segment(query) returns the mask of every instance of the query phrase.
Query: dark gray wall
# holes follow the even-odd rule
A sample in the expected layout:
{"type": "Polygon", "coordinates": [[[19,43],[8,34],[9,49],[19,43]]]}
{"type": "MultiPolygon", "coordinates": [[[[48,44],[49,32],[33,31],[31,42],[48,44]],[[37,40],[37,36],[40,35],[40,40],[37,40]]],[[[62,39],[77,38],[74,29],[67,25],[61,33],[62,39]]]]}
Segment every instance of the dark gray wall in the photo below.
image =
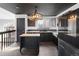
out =
{"type": "Polygon", "coordinates": [[[17,30],[16,28],[17,34],[17,42],[21,41],[20,40],[20,35],[24,33],[25,31],[25,18],[17,18],[17,30]]]}

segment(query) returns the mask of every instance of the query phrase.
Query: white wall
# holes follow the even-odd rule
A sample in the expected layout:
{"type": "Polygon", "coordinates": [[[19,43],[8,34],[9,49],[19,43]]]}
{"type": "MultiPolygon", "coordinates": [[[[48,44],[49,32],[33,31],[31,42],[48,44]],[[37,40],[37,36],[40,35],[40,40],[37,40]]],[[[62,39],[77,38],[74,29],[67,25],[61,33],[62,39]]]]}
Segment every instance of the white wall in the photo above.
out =
{"type": "MultiPolygon", "coordinates": [[[[51,16],[52,17],[48,16],[50,17],[43,17],[42,21],[43,19],[43,22],[42,26],[40,27],[38,23],[39,23],[39,21],[37,21],[35,22],[35,26],[30,26],[26,28],[29,29],[56,29],[56,21],[55,17],[51,16]],[[47,24],[47,25],[46,26],[46,24],[47,24]]],[[[42,23],[41,20],[40,21],[40,23],[42,23]]]]}
{"type": "Polygon", "coordinates": [[[43,18],[42,20],[38,20],[36,23],[37,28],[42,28],[40,29],[44,28],[42,29],[46,28],[44,29],[49,28],[55,28],[56,26],[56,18],[43,18]],[[41,25],[41,27],[39,27],[39,26],[39,21],[41,25]]]}
{"type": "Polygon", "coordinates": [[[72,34],[76,34],[76,20],[77,19],[73,20],[68,19],[68,32],[72,34]]]}
{"type": "Polygon", "coordinates": [[[4,27],[10,25],[14,25],[15,27],[16,23],[15,14],[12,13],[7,10],[0,7],[0,31],[4,31],[4,27]]]}

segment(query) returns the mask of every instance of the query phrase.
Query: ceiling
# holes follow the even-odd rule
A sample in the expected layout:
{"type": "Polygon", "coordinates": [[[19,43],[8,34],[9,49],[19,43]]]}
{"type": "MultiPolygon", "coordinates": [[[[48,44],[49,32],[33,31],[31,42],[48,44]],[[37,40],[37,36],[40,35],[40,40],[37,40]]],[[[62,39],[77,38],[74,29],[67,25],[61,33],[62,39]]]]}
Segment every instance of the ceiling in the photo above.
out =
{"type": "Polygon", "coordinates": [[[34,10],[34,7],[37,6],[38,6],[38,12],[44,15],[50,15],[55,16],[60,13],[67,9],[68,8],[74,5],[76,3],[0,3],[0,7],[1,7],[13,13],[18,14],[26,14],[30,15],[34,10]]]}

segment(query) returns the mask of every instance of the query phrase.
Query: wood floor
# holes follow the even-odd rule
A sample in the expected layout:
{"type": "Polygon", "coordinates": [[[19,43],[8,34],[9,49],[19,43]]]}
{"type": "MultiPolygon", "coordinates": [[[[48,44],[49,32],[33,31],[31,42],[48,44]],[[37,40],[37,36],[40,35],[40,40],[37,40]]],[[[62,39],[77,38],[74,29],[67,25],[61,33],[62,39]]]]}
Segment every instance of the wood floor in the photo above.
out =
{"type": "MultiPolygon", "coordinates": [[[[39,51],[39,55],[37,56],[57,56],[58,55],[57,46],[56,46],[51,42],[41,42],[40,45],[39,51]]],[[[24,51],[25,55],[22,55],[19,50],[19,44],[17,43],[15,43],[13,44],[5,49],[6,50],[0,51],[0,56],[28,56],[27,52],[24,51]]]]}

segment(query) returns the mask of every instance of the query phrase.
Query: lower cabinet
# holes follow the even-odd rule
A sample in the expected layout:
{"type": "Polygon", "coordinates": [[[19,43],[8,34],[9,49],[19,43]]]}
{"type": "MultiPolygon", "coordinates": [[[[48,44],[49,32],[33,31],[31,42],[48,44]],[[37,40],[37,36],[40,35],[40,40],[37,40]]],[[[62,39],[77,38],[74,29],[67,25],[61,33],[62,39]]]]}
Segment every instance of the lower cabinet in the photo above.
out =
{"type": "Polygon", "coordinates": [[[39,53],[39,37],[21,37],[20,46],[20,51],[22,54],[22,50],[21,52],[22,48],[30,49],[33,50],[34,54],[32,55],[36,54],[34,55],[38,55],[39,53]]]}
{"type": "Polygon", "coordinates": [[[58,39],[58,55],[61,56],[79,56],[79,49],[78,49],[64,41],[60,39],[58,39]]]}
{"type": "Polygon", "coordinates": [[[52,36],[53,36],[52,33],[40,33],[40,41],[43,42],[47,41],[48,42],[49,41],[53,41],[52,36]]]}

